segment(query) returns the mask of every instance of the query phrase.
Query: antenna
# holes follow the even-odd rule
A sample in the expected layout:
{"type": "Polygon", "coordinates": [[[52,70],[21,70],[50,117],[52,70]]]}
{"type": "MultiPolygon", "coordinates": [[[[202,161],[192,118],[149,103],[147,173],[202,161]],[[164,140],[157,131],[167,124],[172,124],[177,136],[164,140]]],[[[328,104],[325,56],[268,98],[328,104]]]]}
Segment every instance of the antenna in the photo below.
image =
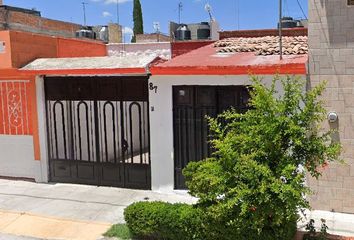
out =
{"type": "Polygon", "coordinates": [[[210,4],[208,2],[205,6],[205,11],[207,11],[209,15],[210,19],[210,23],[211,22],[215,21],[215,19],[212,15],[212,8],[210,4]]]}
{"type": "Polygon", "coordinates": [[[178,5],[179,17],[179,24],[181,24],[181,14],[183,10],[183,3],[181,2],[180,1],[178,5]]]}
{"type": "Polygon", "coordinates": [[[160,33],[160,22],[153,22],[153,27],[155,31],[155,33],[160,33]]]}
{"type": "Polygon", "coordinates": [[[236,0],[236,17],[237,29],[240,30],[240,1],[238,0],[236,0]]]}
{"type": "Polygon", "coordinates": [[[117,18],[117,22],[118,26],[120,22],[119,14],[120,16],[119,11],[119,0],[116,0],[116,4],[117,18]]]}
{"type": "Polygon", "coordinates": [[[86,5],[89,3],[83,2],[82,3],[83,7],[84,21],[84,26],[86,26],[86,5]]]}

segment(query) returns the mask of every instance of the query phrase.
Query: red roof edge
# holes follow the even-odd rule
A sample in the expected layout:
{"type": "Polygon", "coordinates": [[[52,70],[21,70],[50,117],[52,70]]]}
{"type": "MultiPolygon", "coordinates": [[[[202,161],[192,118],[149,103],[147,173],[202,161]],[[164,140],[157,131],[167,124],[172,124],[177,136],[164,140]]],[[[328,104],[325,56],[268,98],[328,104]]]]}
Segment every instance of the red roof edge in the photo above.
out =
{"type": "Polygon", "coordinates": [[[151,70],[152,75],[251,75],[272,75],[276,74],[301,75],[307,75],[306,64],[302,63],[295,63],[297,64],[292,64],[276,65],[260,67],[258,66],[247,66],[241,67],[237,66],[233,67],[189,67],[153,67],[151,70]]]}
{"type": "MultiPolygon", "coordinates": [[[[223,31],[219,33],[220,35],[220,40],[227,38],[238,37],[257,37],[274,36],[278,36],[279,34],[279,30],[277,29],[260,29],[258,30],[247,30],[227,31],[223,31]]],[[[287,28],[282,30],[283,37],[284,36],[308,36],[308,29],[303,27],[300,27],[296,28],[287,28]]]]}

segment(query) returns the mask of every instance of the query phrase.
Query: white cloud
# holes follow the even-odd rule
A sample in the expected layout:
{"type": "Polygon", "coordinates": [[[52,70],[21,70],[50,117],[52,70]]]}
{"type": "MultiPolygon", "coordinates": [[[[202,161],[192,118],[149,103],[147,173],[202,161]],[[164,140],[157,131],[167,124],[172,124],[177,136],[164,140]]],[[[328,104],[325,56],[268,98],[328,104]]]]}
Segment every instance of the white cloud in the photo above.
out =
{"type": "Polygon", "coordinates": [[[129,27],[124,27],[123,31],[125,35],[133,35],[133,29],[129,27]]]}
{"type": "Polygon", "coordinates": [[[102,16],[105,17],[110,17],[113,15],[109,12],[107,11],[103,11],[105,12],[102,12],[102,16]]]}

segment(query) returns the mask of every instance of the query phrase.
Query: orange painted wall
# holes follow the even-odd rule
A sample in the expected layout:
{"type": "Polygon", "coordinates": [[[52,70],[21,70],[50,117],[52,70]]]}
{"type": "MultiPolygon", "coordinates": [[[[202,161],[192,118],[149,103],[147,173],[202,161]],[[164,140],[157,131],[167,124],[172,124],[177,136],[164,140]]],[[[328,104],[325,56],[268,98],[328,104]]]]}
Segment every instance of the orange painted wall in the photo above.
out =
{"type": "Polygon", "coordinates": [[[2,53],[0,53],[0,69],[3,68],[10,68],[12,67],[11,52],[10,36],[10,32],[8,31],[0,31],[0,42],[4,42],[5,44],[5,51],[2,53]]]}
{"type": "Polygon", "coordinates": [[[29,33],[21,32],[10,31],[11,50],[12,64],[12,68],[20,68],[24,66],[30,62],[38,58],[52,58],[57,57],[57,43],[56,38],[34,34],[29,33]]]}
{"type": "Polygon", "coordinates": [[[106,56],[107,54],[106,45],[98,41],[53,37],[44,35],[15,31],[0,31],[0,41],[4,41],[6,45],[6,51],[4,54],[0,54],[0,69],[13,68],[20,68],[38,58],[75,57],[89,57],[106,56]]]}
{"type": "Polygon", "coordinates": [[[106,56],[107,54],[106,45],[100,42],[96,41],[90,41],[74,39],[70,39],[58,38],[58,57],[60,58],[73,57],[93,57],[106,56]]]}

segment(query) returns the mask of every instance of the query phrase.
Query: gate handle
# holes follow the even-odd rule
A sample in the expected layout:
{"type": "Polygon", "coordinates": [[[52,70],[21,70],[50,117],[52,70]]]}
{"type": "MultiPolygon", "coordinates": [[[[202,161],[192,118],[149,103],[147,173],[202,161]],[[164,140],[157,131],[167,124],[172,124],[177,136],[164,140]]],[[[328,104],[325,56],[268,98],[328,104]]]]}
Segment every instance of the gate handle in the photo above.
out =
{"type": "Polygon", "coordinates": [[[127,151],[129,146],[127,140],[123,139],[122,145],[124,145],[122,147],[124,152],[126,152],[127,151]]]}

